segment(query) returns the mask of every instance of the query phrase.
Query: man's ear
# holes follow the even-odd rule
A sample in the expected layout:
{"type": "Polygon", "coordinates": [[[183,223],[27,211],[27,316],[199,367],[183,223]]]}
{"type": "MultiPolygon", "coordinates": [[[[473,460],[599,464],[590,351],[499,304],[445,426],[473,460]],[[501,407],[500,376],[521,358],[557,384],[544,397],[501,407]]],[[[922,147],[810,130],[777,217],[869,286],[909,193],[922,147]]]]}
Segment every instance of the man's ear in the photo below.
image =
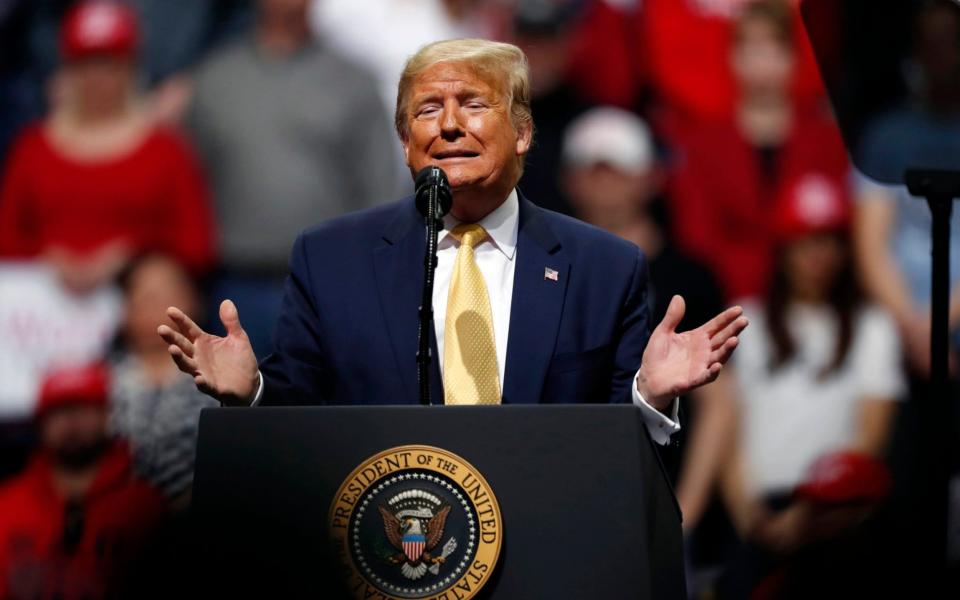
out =
{"type": "Polygon", "coordinates": [[[528,121],[520,125],[517,130],[517,135],[516,152],[518,156],[524,156],[529,150],[531,146],[533,134],[533,125],[531,121],[528,121]]]}
{"type": "Polygon", "coordinates": [[[405,161],[408,167],[410,166],[409,153],[409,139],[408,135],[404,134],[400,136],[400,141],[403,151],[405,161]]]}

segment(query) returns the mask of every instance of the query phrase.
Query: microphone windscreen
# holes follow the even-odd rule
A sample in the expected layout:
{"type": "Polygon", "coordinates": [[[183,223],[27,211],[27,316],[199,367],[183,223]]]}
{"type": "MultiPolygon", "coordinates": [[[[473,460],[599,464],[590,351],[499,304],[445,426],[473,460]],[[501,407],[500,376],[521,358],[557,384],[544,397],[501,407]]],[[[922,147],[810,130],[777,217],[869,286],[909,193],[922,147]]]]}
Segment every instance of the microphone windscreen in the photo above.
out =
{"type": "Polygon", "coordinates": [[[430,190],[436,189],[438,204],[437,211],[437,218],[442,217],[448,213],[452,206],[452,195],[446,174],[440,167],[431,165],[420,170],[415,177],[416,205],[420,214],[426,217],[430,190]]]}

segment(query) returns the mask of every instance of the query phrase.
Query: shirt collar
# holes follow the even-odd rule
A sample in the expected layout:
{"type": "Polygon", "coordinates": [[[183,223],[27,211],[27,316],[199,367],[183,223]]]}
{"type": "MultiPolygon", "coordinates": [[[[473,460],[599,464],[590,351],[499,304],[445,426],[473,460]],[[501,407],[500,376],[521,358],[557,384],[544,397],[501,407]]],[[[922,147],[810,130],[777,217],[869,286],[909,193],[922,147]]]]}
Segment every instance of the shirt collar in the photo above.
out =
{"type": "MultiPolygon", "coordinates": [[[[501,205],[482,219],[477,223],[485,229],[496,248],[501,251],[508,260],[513,260],[516,251],[519,220],[519,203],[517,191],[513,189],[501,205]]],[[[438,234],[438,248],[453,244],[452,237],[448,241],[450,231],[460,223],[451,214],[444,216],[444,229],[438,234]],[[443,244],[446,239],[448,244],[443,244]]]]}

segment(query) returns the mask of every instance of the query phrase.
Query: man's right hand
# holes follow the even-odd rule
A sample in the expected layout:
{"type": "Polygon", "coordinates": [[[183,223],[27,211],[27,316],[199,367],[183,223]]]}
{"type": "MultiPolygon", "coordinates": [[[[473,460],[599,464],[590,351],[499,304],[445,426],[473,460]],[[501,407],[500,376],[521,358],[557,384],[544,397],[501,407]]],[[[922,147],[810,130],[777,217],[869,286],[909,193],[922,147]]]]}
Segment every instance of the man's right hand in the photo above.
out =
{"type": "Polygon", "coordinates": [[[204,331],[177,307],[168,307],[167,314],[176,328],[165,325],[159,325],[158,334],[170,345],[168,350],[179,369],[193,377],[198,389],[225,404],[246,406],[251,404],[258,389],[260,377],[256,358],[247,335],[241,326],[236,306],[229,300],[225,300],[220,304],[219,315],[227,333],[226,337],[215,336],[204,331]]]}

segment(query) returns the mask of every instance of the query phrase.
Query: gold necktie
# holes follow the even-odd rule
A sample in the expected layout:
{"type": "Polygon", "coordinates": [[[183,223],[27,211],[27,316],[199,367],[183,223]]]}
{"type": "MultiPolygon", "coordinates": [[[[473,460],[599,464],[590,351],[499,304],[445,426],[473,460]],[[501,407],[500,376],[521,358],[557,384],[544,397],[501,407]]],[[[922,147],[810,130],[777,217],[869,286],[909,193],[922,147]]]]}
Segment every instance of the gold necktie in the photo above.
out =
{"type": "Polygon", "coordinates": [[[501,399],[498,366],[490,302],[483,276],[475,261],[475,247],[487,237],[487,232],[478,224],[462,224],[453,229],[451,235],[460,240],[460,244],[450,283],[445,322],[443,378],[446,404],[474,405],[479,404],[499,404],[501,399]]]}

